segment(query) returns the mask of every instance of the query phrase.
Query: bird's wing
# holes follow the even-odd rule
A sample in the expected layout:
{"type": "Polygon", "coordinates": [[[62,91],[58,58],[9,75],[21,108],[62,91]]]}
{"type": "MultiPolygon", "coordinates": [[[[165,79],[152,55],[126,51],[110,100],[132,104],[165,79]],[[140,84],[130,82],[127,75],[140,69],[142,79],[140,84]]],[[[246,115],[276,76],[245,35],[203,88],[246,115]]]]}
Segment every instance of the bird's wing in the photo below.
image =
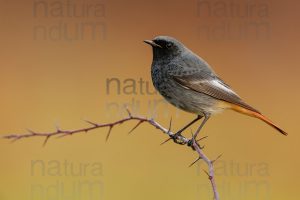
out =
{"type": "Polygon", "coordinates": [[[171,76],[175,82],[176,82],[185,88],[208,95],[217,99],[222,100],[229,103],[237,105],[255,112],[259,113],[261,113],[244,102],[243,101],[232,89],[219,78],[217,76],[213,77],[207,76],[210,78],[204,77],[204,75],[199,72],[191,75],[183,75],[171,76]]]}

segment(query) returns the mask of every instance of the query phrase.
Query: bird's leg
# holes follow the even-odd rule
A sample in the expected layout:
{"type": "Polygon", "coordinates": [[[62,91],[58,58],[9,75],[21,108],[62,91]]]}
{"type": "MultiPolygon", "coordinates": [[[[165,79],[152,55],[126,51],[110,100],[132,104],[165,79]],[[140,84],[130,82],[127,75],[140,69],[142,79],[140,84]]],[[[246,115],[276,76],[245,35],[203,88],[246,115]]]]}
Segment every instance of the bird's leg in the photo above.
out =
{"type": "Polygon", "coordinates": [[[198,128],[193,137],[194,140],[196,141],[197,136],[201,130],[205,123],[206,123],[210,116],[209,115],[205,115],[204,118],[204,119],[198,128]]]}
{"type": "Polygon", "coordinates": [[[181,133],[193,124],[202,118],[202,116],[198,115],[197,114],[197,118],[196,118],[188,124],[181,129],[175,133],[173,137],[175,137],[175,138],[182,135],[181,134],[181,133]]]}
{"type": "Polygon", "coordinates": [[[171,140],[172,139],[177,143],[182,143],[178,140],[177,140],[180,135],[181,137],[181,133],[193,124],[202,118],[204,116],[197,115],[197,118],[196,118],[181,129],[174,134],[175,135],[169,136],[171,137],[162,143],[163,144],[171,140]]]}

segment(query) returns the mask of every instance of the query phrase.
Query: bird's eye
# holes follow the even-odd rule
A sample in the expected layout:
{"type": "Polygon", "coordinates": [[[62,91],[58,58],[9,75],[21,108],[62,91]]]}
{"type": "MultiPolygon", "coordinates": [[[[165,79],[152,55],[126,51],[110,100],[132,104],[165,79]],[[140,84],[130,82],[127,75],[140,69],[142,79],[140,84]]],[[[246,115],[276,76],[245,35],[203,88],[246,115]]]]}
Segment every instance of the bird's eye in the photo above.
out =
{"type": "Polygon", "coordinates": [[[168,49],[172,47],[172,43],[167,43],[166,46],[168,49]]]}

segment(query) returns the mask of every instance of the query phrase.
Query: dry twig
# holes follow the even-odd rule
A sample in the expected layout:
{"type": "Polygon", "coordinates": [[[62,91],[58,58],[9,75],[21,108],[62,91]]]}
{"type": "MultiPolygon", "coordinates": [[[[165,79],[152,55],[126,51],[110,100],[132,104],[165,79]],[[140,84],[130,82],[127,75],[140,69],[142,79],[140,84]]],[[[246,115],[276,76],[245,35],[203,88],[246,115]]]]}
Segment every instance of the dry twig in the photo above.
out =
{"type": "Polygon", "coordinates": [[[181,135],[175,135],[171,130],[172,120],[170,120],[169,128],[166,128],[161,125],[152,118],[141,117],[132,115],[128,109],[128,117],[122,119],[111,123],[101,124],[89,121],[85,121],[90,125],[89,127],[71,130],[63,130],[57,127],[56,131],[50,132],[44,132],[46,133],[31,131],[33,130],[28,130],[28,133],[22,134],[12,134],[4,136],[3,138],[8,139],[14,142],[15,141],[27,138],[36,137],[40,137],[44,138],[43,146],[45,146],[49,140],[51,138],[55,136],[60,137],[70,136],[75,134],[84,132],[86,133],[93,130],[100,128],[108,127],[108,132],[106,138],[107,141],[111,132],[114,127],[128,121],[137,121],[137,124],[128,132],[130,133],[133,131],[143,123],[147,123],[153,126],[169,136],[171,140],[173,140],[175,144],[186,145],[191,148],[198,153],[198,158],[189,166],[191,166],[201,159],[207,164],[208,168],[208,173],[206,170],[205,172],[208,176],[212,187],[215,200],[219,200],[219,196],[216,185],[215,181],[213,164],[220,156],[216,160],[211,160],[205,155],[203,151],[203,147],[200,146],[198,142],[201,140],[206,138],[206,136],[197,140],[193,136],[189,139],[181,135]]]}

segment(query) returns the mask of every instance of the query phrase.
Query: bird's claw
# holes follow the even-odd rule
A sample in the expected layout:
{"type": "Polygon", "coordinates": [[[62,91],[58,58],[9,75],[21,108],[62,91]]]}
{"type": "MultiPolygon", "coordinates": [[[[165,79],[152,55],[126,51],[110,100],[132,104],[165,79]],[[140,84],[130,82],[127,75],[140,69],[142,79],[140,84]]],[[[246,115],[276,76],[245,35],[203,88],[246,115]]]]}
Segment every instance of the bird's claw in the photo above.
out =
{"type": "MultiPolygon", "coordinates": [[[[194,138],[190,139],[189,139],[187,143],[186,142],[187,146],[190,146],[194,151],[195,149],[194,145],[193,145],[195,139],[194,138]]],[[[195,141],[196,142],[196,146],[197,144],[200,149],[204,149],[205,146],[201,146],[198,142],[199,141],[195,141]]]]}
{"type": "Polygon", "coordinates": [[[177,132],[177,133],[170,135],[169,134],[169,138],[160,144],[162,145],[170,141],[171,140],[173,140],[176,144],[185,145],[186,143],[187,142],[183,140],[183,135],[182,137],[181,132],[177,132]]]}
{"type": "Polygon", "coordinates": [[[186,143],[186,141],[184,141],[181,135],[180,136],[174,137],[173,140],[176,144],[185,145],[186,143]]]}

